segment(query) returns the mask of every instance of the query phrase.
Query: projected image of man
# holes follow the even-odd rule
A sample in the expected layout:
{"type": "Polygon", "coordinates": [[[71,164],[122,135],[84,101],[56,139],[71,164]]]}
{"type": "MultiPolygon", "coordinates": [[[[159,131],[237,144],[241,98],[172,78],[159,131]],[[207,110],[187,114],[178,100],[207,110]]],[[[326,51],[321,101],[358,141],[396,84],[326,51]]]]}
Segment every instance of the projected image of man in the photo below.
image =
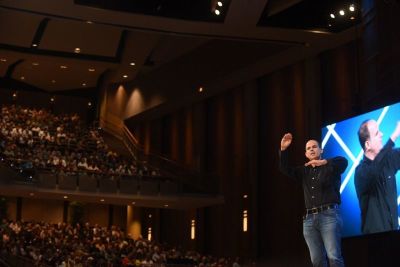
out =
{"type": "Polygon", "coordinates": [[[396,178],[395,175],[400,168],[400,149],[394,147],[394,143],[400,134],[400,122],[398,122],[396,127],[385,146],[382,145],[382,133],[379,129],[378,123],[374,120],[367,120],[362,123],[357,134],[364,153],[364,158],[356,168],[354,181],[361,212],[361,230],[363,234],[395,230],[399,228],[398,219],[396,178]]]}

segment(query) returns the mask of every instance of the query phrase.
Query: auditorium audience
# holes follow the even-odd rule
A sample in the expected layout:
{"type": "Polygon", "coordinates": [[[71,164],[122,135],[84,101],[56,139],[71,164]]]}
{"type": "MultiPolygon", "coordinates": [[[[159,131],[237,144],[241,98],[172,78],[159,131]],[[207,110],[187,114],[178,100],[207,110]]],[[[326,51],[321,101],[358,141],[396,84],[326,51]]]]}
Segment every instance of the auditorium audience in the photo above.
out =
{"type": "Polygon", "coordinates": [[[76,114],[69,115],[65,114],[56,115],[44,109],[30,109],[12,105],[12,106],[2,106],[0,116],[0,152],[6,161],[10,161],[15,169],[42,169],[70,175],[79,174],[122,176],[161,176],[157,169],[150,169],[145,162],[127,159],[110,150],[102,137],[98,127],[85,127],[76,114]]]}
{"type": "Polygon", "coordinates": [[[173,264],[185,266],[219,267],[238,266],[237,261],[233,262],[226,259],[200,255],[200,253],[193,251],[184,251],[141,238],[135,240],[126,235],[119,227],[113,226],[109,228],[96,225],[91,226],[87,223],[83,225],[78,224],[74,225],[63,223],[54,224],[42,222],[7,221],[3,220],[0,226],[0,255],[6,255],[19,256],[33,261],[36,266],[125,266],[160,267],[166,264],[173,264]]]}

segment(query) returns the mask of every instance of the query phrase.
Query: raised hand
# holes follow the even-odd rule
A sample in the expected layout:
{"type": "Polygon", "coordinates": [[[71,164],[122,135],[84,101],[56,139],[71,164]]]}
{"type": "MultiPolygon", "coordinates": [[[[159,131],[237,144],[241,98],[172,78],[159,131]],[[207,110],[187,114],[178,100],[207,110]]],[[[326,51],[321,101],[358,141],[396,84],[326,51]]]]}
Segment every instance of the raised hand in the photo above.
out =
{"type": "Polygon", "coordinates": [[[289,147],[291,143],[293,138],[291,133],[287,133],[282,137],[281,142],[281,151],[283,151],[287,149],[287,147],[289,147]]]}
{"type": "Polygon", "coordinates": [[[396,140],[400,135],[400,121],[397,121],[397,123],[396,127],[391,136],[392,141],[395,142],[396,140]]]}

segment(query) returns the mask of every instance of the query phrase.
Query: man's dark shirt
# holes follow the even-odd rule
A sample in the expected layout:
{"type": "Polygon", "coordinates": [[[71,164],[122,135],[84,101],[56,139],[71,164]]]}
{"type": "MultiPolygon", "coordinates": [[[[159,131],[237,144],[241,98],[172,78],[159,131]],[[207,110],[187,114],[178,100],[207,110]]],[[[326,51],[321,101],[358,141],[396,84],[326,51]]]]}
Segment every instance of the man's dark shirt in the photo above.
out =
{"type": "Polygon", "coordinates": [[[305,205],[307,209],[321,206],[325,204],[341,203],[340,194],[341,175],[346,169],[348,162],[344,157],[335,157],[327,160],[327,164],[315,167],[309,166],[304,166],[290,167],[288,161],[288,154],[287,149],[280,152],[280,171],[290,177],[302,183],[304,193],[305,205]]]}
{"type": "Polygon", "coordinates": [[[400,166],[400,149],[393,149],[394,145],[393,141],[390,139],[373,160],[364,156],[364,158],[357,167],[355,173],[355,186],[361,212],[361,216],[362,222],[361,229],[363,233],[371,233],[394,230],[398,230],[397,192],[395,175],[400,166]]]}

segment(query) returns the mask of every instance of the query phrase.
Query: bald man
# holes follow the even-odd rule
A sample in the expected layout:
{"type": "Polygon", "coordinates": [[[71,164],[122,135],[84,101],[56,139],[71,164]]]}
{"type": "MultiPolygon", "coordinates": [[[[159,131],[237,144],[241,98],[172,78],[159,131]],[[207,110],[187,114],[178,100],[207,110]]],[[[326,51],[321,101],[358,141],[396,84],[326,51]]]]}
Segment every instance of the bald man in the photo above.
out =
{"type": "Polygon", "coordinates": [[[344,262],[341,251],[342,221],[339,206],[341,202],[340,193],[341,174],[345,171],[348,163],[344,157],[336,157],[329,159],[322,159],[322,150],[317,140],[308,140],[305,147],[305,155],[307,162],[303,165],[295,167],[289,166],[288,155],[288,147],[291,145],[293,138],[291,133],[286,133],[281,140],[280,157],[280,168],[281,172],[301,183],[303,187],[306,211],[303,217],[303,234],[309,249],[312,265],[318,267],[324,267],[328,265],[332,267],[340,266],[344,266],[344,262]]]}
{"type": "Polygon", "coordinates": [[[395,230],[399,229],[398,218],[398,214],[396,178],[396,173],[400,168],[400,149],[394,147],[394,143],[400,134],[400,122],[398,122],[396,127],[385,146],[382,145],[382,139],[383,135],[379,128],[378,123],[374,120],[366,120],[360,126],[358,133],[360,144],[364,152],[364,158],[356,168],[354,181],[361,212],[361,230],[364,234],[395,230]]]}

